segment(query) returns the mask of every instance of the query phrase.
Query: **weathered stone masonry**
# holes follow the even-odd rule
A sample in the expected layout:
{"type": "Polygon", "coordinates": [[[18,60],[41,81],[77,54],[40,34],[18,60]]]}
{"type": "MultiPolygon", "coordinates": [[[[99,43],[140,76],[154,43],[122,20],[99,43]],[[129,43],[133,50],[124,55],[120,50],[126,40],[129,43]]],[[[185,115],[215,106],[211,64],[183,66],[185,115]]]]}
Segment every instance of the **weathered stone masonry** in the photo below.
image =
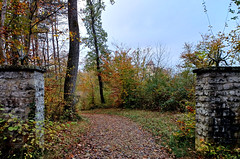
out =
{"type": "MultiPolygon", "coordinates": [[[[41,129],[44,119],[44,79],[43,72],[45,71],[35,67],[13,66],[0,66],[0,105],[5,109],[4,113],[10,113],[19,119],[24,120],[29,119],[33,119],[37,122],[37,126],[38,130],[41,129]]],[[[38,136],[40,139],[43,134],[38,132],[38,136]]]]}
{"type": "Polygon", "coordinates": [[[24,120],[28,118],[29,114],[32,109],[35,109],[35,119],[38,120],[43,121],[44,119],[44,82],[43,71],[39,69],[34,68],[30,68],[18,67],[18,68],[7,66],[9,67],[0,67],[0,104],[5,108],[6,112],[7,113],[11,113],[24,120]]]}
{"type": "Polygon", "coordinates": [[[194,70],[194,73],[197,73],[196,94],[196,138],[195,143],[197,149],[200,145],[200,141],[212,142],[216,144],[228,145],[235,147],[240,146],[240,67],[221,67],[217,68],[212,68],[200,69],[194,70]]]}

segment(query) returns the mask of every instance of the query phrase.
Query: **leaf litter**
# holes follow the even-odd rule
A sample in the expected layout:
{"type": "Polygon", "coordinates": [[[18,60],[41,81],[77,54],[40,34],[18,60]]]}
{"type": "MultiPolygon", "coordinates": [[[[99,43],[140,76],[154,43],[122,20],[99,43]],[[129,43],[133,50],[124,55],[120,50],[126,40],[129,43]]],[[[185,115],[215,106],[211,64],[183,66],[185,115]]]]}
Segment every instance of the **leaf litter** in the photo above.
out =
{"type": "Polygon", "coordinates": [[[72,153],[73,155],[72,159],[94,159],[98,158],[101,159],[130,158],[136,158],[153,159],[157,158],[162,159],[171,159],[175,157],[167,152],[168,151],[163,147],[157,144],[156,143],[153,136],[148,132],[143,130],[140,126],[129,119],[122,117],[114,115],[100,114],[81,114],[90,120],[91,125],[88,131],[81,137],[80,142],[72,153]]]}

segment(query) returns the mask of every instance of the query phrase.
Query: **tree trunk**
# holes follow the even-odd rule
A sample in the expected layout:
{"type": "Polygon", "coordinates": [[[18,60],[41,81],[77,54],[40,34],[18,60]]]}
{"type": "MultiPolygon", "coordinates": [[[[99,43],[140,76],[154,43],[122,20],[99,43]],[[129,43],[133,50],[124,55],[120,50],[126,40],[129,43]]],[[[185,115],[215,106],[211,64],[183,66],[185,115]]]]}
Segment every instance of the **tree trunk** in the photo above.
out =
{"type": "Polygon", "coordinates": [[[49,48],[49,40],[48,35],[49,37],[48,32],[46,32],[46,36],[47,46],[47,66],[48,70],[50,67],[49,64],[50,66],[50,61],[49,48]]]}
{"type": "Polygon", "coordinates": [[[70,44],[69,53],[68,57],[67,68],[64,86],[64,99],[66,102],[66,104],[64,108],[66,118],[69,120],[73,120],[76,115],[76,108],[75,104],[74,94],[76,87],[76,83],[78,70],[79,56],[79,41],[80,39],[78,21],[77,4],[77,0],[68,0],[68,20],[69,28],[70,44]]]}
{"type": "MultiPolygon", "coordinates": [[[[2,32],[0,35],[0,64],[6,63],[7,62],[5,58],[6,58],[6,56],[4,50],[4,44],[3,37],[4,39],[2,32]]],[[[1,17],[1,24],[0,22],[1,26],[0,27],[1,31],[3,31],[3,29],[5,21],[7,6],[7,0],[5,0],[2,2],[1,17]]]]}
{"type": "Polygon", "coordinates": [[[45,38],[42,42],[42,46],[41,44],[42,48],[42,54],[44,66],[46,67],[46,61],[47,63],[46,58],[45,47],[46,43],[46,39],[45,38]]]}
{"type": "MultiPolygon", "coordinates": [[[[15,42],[19,41],[19,35],[18,37],[17,33],[13,33],[11,41],[12,40],[14,42],[12,47],[11,50],[11,58],[10,62],[11,60],[11,65],[18,65],[19,59],[19,54],[17,46],[17,43],[15,42]]],[[[17,11],[14,11],[12,16],[13,18],[13,22],[17,24],[19,24],[19,21],[17,11]]],[[[13,1],[14,6],[16,2],[17,5],[17,1],[15,1],[17,0],[13,1]]]]}
{"type": "MultiPolygon", "coordinates": [[[[54,19],[52,17],[52,25],[51,23],[52,27],[52,39],[53,53],[54,64],[55,72],[54,71],[55,75],[57,75],[57,69],[56,54],[56,49],[55,45],[54,32],[55,32],[54,29],[55,31],[54,26],[54,21],[53,23],[54,19]]],[[[56,76],[56,80],[58,79],[58,76],[56,76]]]]}
{"type": "MultiPolygon", "coordinates": [[[[59,34],[57,30],[58,30],[58,21],[56,13],[55,15],[55,20],[54,27],[55,33],[56,37],[55,35],[56,45],[56,50],[57,50],[56,54],[57,58],[58,70],[58,75],[56,75],[60,77],[58,78],[56,79],[60,79],[59,80],[61,86],[62,82],[61,69],[61,67],[60,55],[59,42],[59,37],[58,39],[59,34]]],[[[59,89],[59,92],[62,92],[62,88],[60,85],[59,89]]]]}
{"type": "Polygon", "coordinates": [[[57,16],[55,13],[55,18],[54,29],[55,33],[56,47],[56,55],[58,67],[58,73],[60,76],[61,70],[60,57],[59,42],[59,38],[58,37],[59,35],[57,31],[58,29],[58,21],[57,16]]]}
{"type": "Polygon", "coordinates": [[[95,50],[96,54],[97,72],[99,85],[99,90],[101,101],[102,105],[103,103],[104,105],[105,101],[103,93],[103,85],[101,73],[100,63],[99,52],[98,42],[95,28],[95,24],[94,13],[92,0],[89,0],[89,3],[91,7],[92,5],[91,14],[91,22],[92,20],[91,26],[94,39],[95,50]]]}

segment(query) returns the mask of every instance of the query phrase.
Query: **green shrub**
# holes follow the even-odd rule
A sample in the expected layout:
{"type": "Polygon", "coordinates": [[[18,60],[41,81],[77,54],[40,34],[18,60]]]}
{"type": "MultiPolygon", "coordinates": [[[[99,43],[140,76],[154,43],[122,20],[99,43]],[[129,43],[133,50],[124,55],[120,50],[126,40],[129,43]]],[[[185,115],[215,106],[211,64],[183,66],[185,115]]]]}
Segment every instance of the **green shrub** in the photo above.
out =
{"type": "Polygon", "coordinates": [[[145,83],[142,86],[142,88],[138,94],[137,103],[136,101],[137,108],[154,110],[161,111],[180,111],[182,112],[186,110],[185,103],[185,102],[189,101],[193,102],[194,100],[194,84],[195,78],[193,74],[189,72],[184,72],[171,76],[171,73],[170,73],[163,69],[158,69],[153,76],[149,76],[145,83]]]}
{"type": "Polygon", "coordinates": [[[216,144],[209,143],[202,141],[201,145],[198,149],[198,150],[201,154],[207,158],[211,158],[216,159],[214,158],[225,159],[239,159],[240,157],[240,148],[238,148],[232,149],[232,148],[220,145],[216,145],[216,144]]]}
{"type": "Polygon", "coordinates": [[[171,137],[170,144],[170,146],[174,152],[177,157],[189,156],[192,152],[193,153],[195,145],[195,113],[191,112],[189,112],[184,118],[185,120],[183,121],[179,120],[177,121],[178,129],[176,132],[175,131],[171,137]]]}
{"type": "Polygon", "coordinates": [[[43,151],[43,146],[36,134],[39,133],[34,120],[28,120],[24,121],[19,119],[15,117],[11,114],[4,114],[0,119],[0,135],[1,133],[0,140],[0,156],[3,158],[15,158],[19,159],[24,158],[34,158],[38,156],[41,156],[43,151]]]}
{"type": "Polygon", "coordinates": [[[47,120],[44,121],[44,126],[39,133],[35,120],[25,120],[25,121],[18,119],[9,113],[7,114],[1,114],[0,121],[0,158],[22,159],[29,158],[68,158],[71,152],[72,151],[66,152],[63,150],[73,148],[80,142],[80,136],[79,134],[83,132],[88,125],[86,121],[68,122],[54,122],[47,120]],[[40,133],[44,134],[44,142],[38,137],[40,133]]]}

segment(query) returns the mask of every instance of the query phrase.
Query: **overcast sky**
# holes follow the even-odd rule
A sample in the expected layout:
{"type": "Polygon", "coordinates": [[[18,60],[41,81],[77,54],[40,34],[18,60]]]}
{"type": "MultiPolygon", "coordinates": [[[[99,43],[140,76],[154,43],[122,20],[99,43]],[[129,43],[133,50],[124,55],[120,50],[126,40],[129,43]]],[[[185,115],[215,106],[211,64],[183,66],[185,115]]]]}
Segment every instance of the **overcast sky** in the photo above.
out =
{"type": "MultiPolygon", "coordinates": [[[[115,4],[113,5],[106,1],[107,7],[102,16],[103,27],[108,34],[108,41],[110,46],[112,43],[123,44],[130,48],[136,48],[153,47],[157,44],[160,44],[164,46],[169,50],[171,63],[174,65],[179,63],[179,58],[182,51],[183,45],[186,42],[193,42],[195,43],[201,39],[201,34],[209,33],[209,23],[202,4],[203,0],[115,0],[115,4]]],[[[213,27],[213,32],[216,33],[223,30],[228,12],[229,6],[231,0],[205,0],[210,22],[213,27]]],[[[233,15],[229,13],[228,20],[228,27],[225,32],[234,28],[236,22],[234,22],[230,19],[233,15]]]]}

